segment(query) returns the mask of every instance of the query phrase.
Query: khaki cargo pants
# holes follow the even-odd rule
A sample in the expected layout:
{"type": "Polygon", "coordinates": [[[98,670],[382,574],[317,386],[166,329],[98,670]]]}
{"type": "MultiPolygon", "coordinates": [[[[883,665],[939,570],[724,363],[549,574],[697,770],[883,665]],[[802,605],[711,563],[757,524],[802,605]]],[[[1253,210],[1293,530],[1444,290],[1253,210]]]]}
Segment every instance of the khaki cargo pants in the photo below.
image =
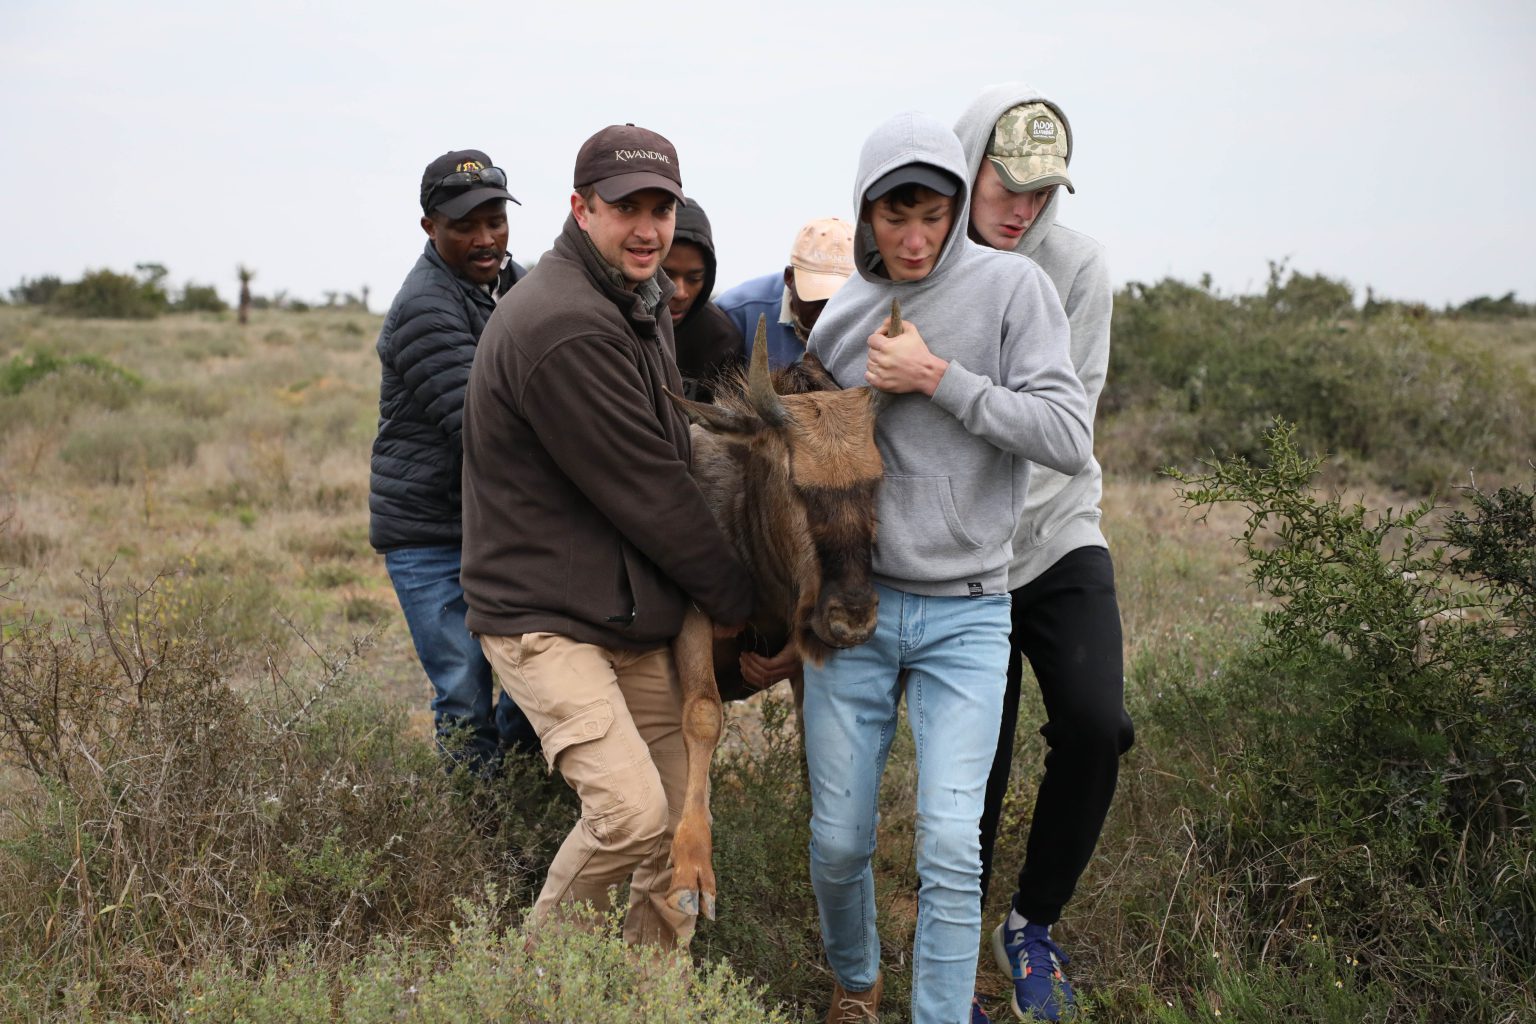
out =
{"type": "Polygon", "coordinates": [[[671,883],[670,843],[682,813],[686,775],[686,755],[681,726],[681,690],[670,645],[639,651],[603,648],[549,632],[507,637],[479,637],[486,656],[501,682],[534,726],[550,769],[557,769],[581,799],[581,817],[559,848],[532,913],[534,927],[564,902],[588,901],[601,912],[610,907],[609,887],[628,878],[630,897],[624,927],[625,941],[671,948],[688,945],[696,918],[670,909],[665,901],[671,883]]]}

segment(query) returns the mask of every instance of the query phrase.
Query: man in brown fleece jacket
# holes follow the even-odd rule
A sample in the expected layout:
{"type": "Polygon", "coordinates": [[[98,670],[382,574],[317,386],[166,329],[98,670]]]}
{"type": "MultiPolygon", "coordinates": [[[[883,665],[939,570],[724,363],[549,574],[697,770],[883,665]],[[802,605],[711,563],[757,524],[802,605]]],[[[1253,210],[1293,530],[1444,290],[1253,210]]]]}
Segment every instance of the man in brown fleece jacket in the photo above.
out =
{"type": "Polygon", "coordinates": [[[666,138],[624,124],[604,129],[586,141],[577,156],[570,216],[551,250],[497,308],[481,337],[465,398],[462,581],[469,610],[467,617],[497,675],[536,728],[546,759],[581,797],[582,815],[556,855],[532,915],[536,923],[570,900],[607,908],[609,887],[629,878],[625,939],[672,947],[690,940],[695,919],[668,907],[670,841],[681,813],[686,771],[679,684],[670,646],[691,600],[728,634],[745,622],[752,602],[748,577],[689,474],[690,445],[687,420],[662,391],[683,392],[667,303],[673,286],[659,271],[672,241],[676,206],[684,198],[676,152],[666,138]]]}

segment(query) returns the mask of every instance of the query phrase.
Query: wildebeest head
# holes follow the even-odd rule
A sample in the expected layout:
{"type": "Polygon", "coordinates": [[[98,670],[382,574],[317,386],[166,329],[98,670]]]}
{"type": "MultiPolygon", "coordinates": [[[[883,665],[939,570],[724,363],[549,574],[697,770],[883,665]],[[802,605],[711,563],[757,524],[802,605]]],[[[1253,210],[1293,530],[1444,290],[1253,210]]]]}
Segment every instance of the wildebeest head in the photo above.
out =
{"type": "Polygon", "coordinates": [[[819,663],[831,649],[851,647],[869,641],[875,629],[878,600],[869,576],[876,529],[876,500],[883,467],[873,434],[880,393],[865,387],[842,390],[812,354],[777,375],[777,388],[768,370],[765,321],[760,319],[749,370],[739,391],[722,388],[713,406],[672,397],[696,425],[728,442],[733,462],[740,468],[740,515],[721,526],[748,534],[731,538],[747,556],[759,588],[759,600],[783,601],[787,626],[803,657],[819,663]]]}

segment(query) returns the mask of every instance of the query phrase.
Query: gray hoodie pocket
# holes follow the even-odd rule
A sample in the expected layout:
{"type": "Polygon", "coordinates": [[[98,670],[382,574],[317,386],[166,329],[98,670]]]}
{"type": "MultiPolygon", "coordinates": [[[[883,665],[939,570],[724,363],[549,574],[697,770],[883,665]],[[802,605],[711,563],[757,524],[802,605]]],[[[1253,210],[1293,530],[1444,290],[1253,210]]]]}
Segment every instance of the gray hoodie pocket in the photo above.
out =
{"type": "Polygon", "coordinates": [[[966,531],[959,514],[948,476],[899,477],[885,476],[881,486],[878,537],[874,565],[876,572],[887,577],[914,581],[951,578],[956,570],[955,559],[978,550],[982,546],[966,531]]]}

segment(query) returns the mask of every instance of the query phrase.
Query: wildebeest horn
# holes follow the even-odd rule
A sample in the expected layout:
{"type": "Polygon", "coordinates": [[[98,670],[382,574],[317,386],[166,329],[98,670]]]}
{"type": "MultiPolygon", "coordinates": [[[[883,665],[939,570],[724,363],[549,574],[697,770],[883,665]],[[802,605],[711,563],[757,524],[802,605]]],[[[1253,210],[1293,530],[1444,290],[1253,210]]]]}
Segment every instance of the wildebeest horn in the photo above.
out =
{"type": "Polygon", "coordinates": [[[766,315],[760,315],[756,333],[748,376],[748,397],[753,407],[767,424],[774,427],[782,426],[786,417],[784,408],[773,388],[768,365],[768,345],[766,331],[766,315]]]}
{"type": "MultiPolygon", "coordinates": [[[[904,330],[899,299],[893,297],[891,306],[890,325],[886,337],[895,337],[901,334],[904,330]]],[[[871,387],[871,396],[870,409],[871,415],[877,417],[884,408],[889,405],[893,397],[890,393],[871,387]]]]}

